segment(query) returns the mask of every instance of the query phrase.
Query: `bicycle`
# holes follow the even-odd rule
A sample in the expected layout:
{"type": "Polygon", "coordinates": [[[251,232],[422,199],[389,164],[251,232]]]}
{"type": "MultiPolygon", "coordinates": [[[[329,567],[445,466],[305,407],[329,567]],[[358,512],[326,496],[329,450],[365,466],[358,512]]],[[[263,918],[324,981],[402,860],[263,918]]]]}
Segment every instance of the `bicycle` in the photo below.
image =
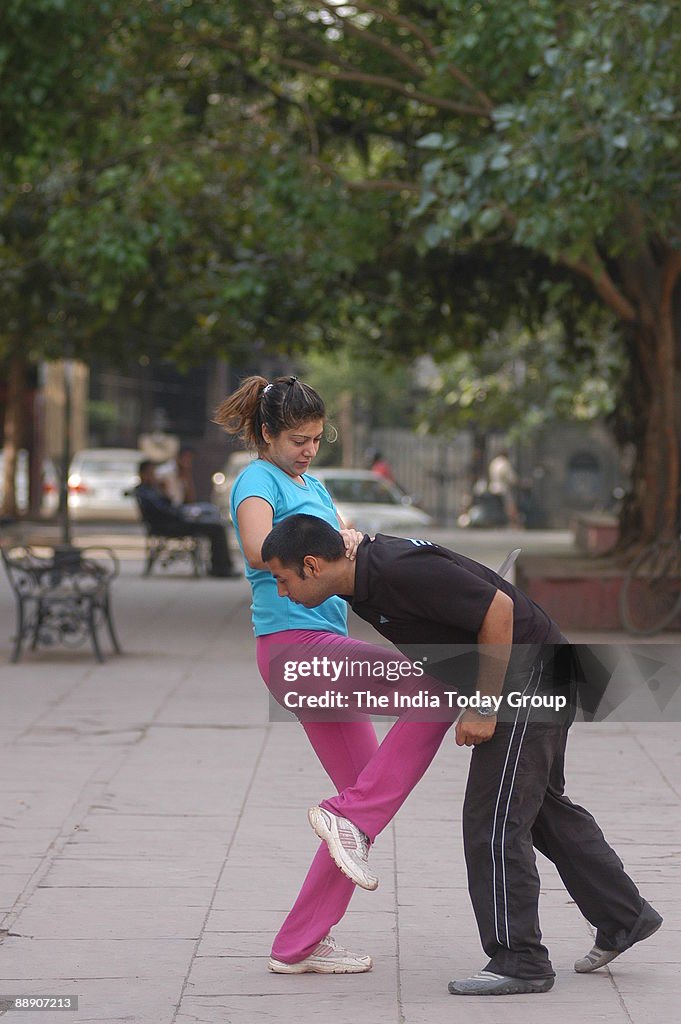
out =
{"type": "Polygon", "coordinates": [[[681,537],[666,541],[655,541],[643,549],[631,566],[623,582],[619,595],[619,609],[622,625],[632,635],[649,636],[657,634],[681,615],[681,537]]]}

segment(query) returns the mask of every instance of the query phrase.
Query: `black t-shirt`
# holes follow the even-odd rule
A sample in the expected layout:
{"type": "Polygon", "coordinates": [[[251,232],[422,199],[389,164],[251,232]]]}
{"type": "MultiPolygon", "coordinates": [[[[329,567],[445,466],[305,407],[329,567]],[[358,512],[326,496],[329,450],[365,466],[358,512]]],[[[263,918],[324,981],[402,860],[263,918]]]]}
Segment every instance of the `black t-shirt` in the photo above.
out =
{"type": "Polygon", "coordinates": [[[373,540],[366,536],[357,552],[355,593],[350,604],[355,612],[393,642],[473,644],[496,592],[500,590],[514,601],[513,640],[515,644],[552,644],[562,641],[560,630],[547,614],[527,596],[492,570],[469,558],[428,541],[397,538],[379,534],[373,540]]]}
{"type": "Polygon", "coordinates": [[[446,667],[456,665],[456,676],[460,683],[462,667],[467,661],[474,679],[477,657],[467,657],[466,650],[474,656],[478,633],[496,592],[500,590],[512,599],[514,607],[513,650],[507,678],[525,672],[542,650],[566,643],[558,627],[548,615],[526,595],[490,569],[471,559],[429,541],[398,538],[378,534],[373,540],[366,536],[357,550],[354,596],[349,600],[353,611],[413,660],[428,659],[429,673],[447,681],[452,673],[446,667]]]}

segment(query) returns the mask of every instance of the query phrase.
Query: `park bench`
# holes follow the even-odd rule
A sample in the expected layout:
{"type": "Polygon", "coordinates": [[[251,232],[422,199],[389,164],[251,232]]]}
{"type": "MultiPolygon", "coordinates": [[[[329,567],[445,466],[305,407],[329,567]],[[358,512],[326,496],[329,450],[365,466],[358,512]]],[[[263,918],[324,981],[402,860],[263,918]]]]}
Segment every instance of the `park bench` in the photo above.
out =
{"type": "Polygon", "coordinates": [[[17,619],[11,661],[18,662],[25,642],[30,642],[30,649],[34,650],[40,645],[60,644],[76,647],[90,640],[97,660],[105,661],[98,632],[105,626],[116,654],[121,652],[112,617],[110,589],[113,579],[118,575],[119,563],[113,551],[106,547],[62,548],[15,546],[1,548],[3,562],[16,599],[17,619]]]}
{"type": "Polygon", "coordinates": [[[193,568],[194,577],[206,576],[206,539],[200,536],[183,534],[174,531],[171,523],[163,525],[149,515],[144,503],[137,498],[138,509],[145,531],[145,560],[143,575],[148,577],[157,563],[163,570],[183,560],[188,560],[193,568]]]}
{"type": "Polygon", "coordinates": [[[143,576],[149,576],[157,563],[162,569],[166,569],[178,562],[188,560],[192,566],[194,576],[199,577],[206,575],[205,539],[197,536],[180,536],[157,532],[145,522],[146,537],[145,548],[145,565],[143,571],[143,576]]]}

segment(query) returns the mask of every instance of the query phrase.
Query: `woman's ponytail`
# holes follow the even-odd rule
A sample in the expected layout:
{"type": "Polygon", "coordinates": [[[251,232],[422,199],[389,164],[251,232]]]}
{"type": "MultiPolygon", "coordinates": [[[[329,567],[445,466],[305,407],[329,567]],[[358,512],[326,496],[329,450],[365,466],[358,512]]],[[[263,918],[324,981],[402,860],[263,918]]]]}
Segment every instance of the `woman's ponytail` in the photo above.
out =
{"type": "Polygon", "coordinates": [[[224,400],[216,410],[213,421],[222,427],[229,434],[241,437],[247,447],[257,447],[263,443],[261,428],[263,418],[259,415],[264,390],[268,383],[266,378],[257,375],[246,378],[235,392],[224,400]]]}
{"type": "Polygon", "coordinates": [[[265,445],[262,429],[265,425],[271,435],[275,436],[308,420],[317,419],[324,420],[326,413],[323,401],[315,390],[294,376],[279,377],[270,383],[263,376],[252,376],[245,379],[237,390],[220,404],[214,415],[214,421],[225,429],[227,433],[240,436],[247,446],[262,449],[265,445]]]}

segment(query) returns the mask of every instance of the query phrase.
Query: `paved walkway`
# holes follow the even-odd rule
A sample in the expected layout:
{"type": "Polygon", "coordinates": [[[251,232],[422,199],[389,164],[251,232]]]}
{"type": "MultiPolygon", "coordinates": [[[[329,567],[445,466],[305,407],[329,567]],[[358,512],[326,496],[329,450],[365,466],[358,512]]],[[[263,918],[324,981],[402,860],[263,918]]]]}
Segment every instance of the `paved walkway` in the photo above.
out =
{"type": "Polygon", "coordinates": [[[483,965],[466,889],[459,832],[467,753],[447,741],[432,768],[371,854],[382,881],[377,893],[358,892],[336,934],[345,945],[373,953],[376,965],[370,975],[334,977],[270,975],[265,968],[271,938],[289,907],[317,843],[306,822],[306,807],[331,793],[323,772],[296,724],[269,724],[265,691],[253,665],[246,583],[176,577],[141,579],[137,561],[128,560],[115,587],[115,612],[126,654],[99,667],[86,652],[40,651],[16,666],[7,665],[14,610],[6,583],[0,584],[0,939],[0,994],[79,995],[80,1011],[73,1016],[27,1011],[16,1021],[129,1021],[138,1024],[318,1024],[322,1023],[435,1024],[465,1016],[480,1023],[585,1022],[636,1024],[675,1019],[681,990],[681,893],[679,886],[681,736],[675,724],[575,726],[569,765],[571,795],[591,808],[647,896],[667,918],[664,930],[606,970],[587,978],[573,974],[571,962],[591,945],[592,935],[547,862],[542,860],[542,925],[558,974],[556,988],[545,996],[466,1001],[447,995],[447,981],[483,965]]]}

